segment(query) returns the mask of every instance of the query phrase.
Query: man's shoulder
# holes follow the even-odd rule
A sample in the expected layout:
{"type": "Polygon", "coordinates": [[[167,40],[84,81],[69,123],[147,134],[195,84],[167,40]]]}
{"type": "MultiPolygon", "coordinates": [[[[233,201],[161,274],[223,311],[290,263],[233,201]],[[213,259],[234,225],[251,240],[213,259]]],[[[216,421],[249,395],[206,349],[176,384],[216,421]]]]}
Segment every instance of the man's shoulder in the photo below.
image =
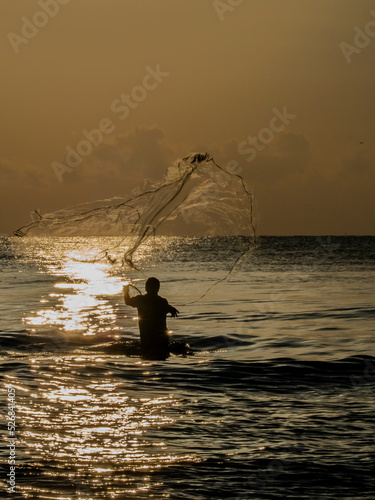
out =
{"type": "Polygon", "coordinates": [[[169,305],[167,299],[164,298],[158,295],[156,296],[150,296],[147,294],[143,295],[139,295],[135,297],[134,305],[138,306],[145,305],[143,306],[155,304],[159,307],[168,307],[169,305]]]}
{"type": "Polygon", "coordinates": [[[135,299],[140,303],[145,302],[143,303],[153,302],[164,303],[168,304],[168,300],[158,295],[156,296],[151,296],[147,294],[143,294],[145,295],[138,295],[133,298],[135,299]]]}
{"type": "Polygon", "coordinates": [[[141,303],[142,303],[143,299],[144,296],[142,295],[136,295],[130,299],[132,304],[136,306],[137,305],[141,303]]]}

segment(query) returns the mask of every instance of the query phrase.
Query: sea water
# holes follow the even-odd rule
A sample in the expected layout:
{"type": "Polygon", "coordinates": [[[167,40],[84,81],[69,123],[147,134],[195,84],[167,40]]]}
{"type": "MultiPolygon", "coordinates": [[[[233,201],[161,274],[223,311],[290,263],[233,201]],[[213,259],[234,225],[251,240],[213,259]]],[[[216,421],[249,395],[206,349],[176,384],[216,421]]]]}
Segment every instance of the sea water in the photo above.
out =
{"type": "Polygon", "coordinates": [[[2,238],[0,248],[1,281],[0,328],[3,432],[1,489],[5,492],[15,484],[13,498],[74,499],[242,499],[284,498],[301,499],[373,499],[375,489],[374,458],[375,316],[374,293],[375,260],[374,237],[261,237],[255,250],[245,255],[231,273],[231,266],[246,248],[246,238],[156,238],[138,252],[135,264],[140,270],[125,269],[119,265],[122,249],[121,240],[114,238],[2,238]],[[157,276],[161,282],[160,294],[181,312],[178,318],[168,320],[171,340],[190,344],[193,355],[172,355],[164,361],[147,361],[132,349],[138,339],[136,310],[124,305],[121,286],[130,280],[142,293],[147,276],[157,276]],[[94,259],[102,248],[108,248],[112,261],[94,259]]]}

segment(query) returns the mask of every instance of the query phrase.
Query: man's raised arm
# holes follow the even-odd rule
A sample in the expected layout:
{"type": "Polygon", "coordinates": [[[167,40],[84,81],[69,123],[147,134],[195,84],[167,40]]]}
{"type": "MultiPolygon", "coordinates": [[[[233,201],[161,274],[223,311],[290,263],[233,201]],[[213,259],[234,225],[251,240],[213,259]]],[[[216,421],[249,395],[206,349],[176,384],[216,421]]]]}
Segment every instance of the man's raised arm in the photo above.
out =
{"type": "Polygon", "coordinates": [[[124,297],[124,301],[126,305],[129,305],[133,307],[136,307],[134,303],[134,299],[129,295],[129,289],[130,285],[128,284],[123,287],[124,297]]]}

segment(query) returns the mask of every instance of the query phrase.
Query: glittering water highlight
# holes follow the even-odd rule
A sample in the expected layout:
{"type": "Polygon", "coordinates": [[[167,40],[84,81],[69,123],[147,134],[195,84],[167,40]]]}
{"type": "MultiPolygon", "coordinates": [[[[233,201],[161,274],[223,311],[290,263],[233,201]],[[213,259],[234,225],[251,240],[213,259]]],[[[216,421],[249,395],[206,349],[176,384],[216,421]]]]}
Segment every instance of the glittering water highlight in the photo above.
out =
{"type": "MultiPolygon", "coordinates": [[[[375,364],[374,325],[374,238],[264,238],[248,260],[241,263],[228,280],[214,287],[202,301],[182,307],[180,318],[168,320],[172,340],[188,342],[194,355],[173,354],[165,361],[144,361],[137,351],[138,330],[134,311],[124,305],[120,292],[124,281],[132,279],[142,289],[145,280],[139,273],[102,262],[84,262],[76,256],[91,256],[105,241],[100,238],[36,238],[27,240],[1,240],[1,358],[0,371],[3,388],[14,387],[16,403],[16,490],[20,498],[76,499],[169,498],[173,499],[318,498],[372,498],[374,489],[373,455],[375,448],[373,427],[375,364]]],[[[136,261],[146,274],[157,275],[163,284],[160,293],[174,304],[186,304],[228,269],[228,255],[233,259],[241,250],[242,238],[159,238],[142,251],[136,261]]],[[[4,431],[1,453],[3,460],[1,486],[5,488],[9,451],[4,431]]]]}

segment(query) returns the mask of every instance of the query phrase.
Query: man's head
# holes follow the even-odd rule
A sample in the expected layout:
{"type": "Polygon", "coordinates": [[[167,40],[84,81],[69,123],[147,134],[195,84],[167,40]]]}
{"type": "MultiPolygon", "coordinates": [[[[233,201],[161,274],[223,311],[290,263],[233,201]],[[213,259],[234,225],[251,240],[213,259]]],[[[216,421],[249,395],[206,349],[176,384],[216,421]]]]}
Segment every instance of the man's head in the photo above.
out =
{"type": "Polygon", "coordinates": [[[147,293],[153,295],[157,295],[160,288],[160,282],[157,278],[153,277],[149,277],[146,282],[145,287],[147,293]]]}

